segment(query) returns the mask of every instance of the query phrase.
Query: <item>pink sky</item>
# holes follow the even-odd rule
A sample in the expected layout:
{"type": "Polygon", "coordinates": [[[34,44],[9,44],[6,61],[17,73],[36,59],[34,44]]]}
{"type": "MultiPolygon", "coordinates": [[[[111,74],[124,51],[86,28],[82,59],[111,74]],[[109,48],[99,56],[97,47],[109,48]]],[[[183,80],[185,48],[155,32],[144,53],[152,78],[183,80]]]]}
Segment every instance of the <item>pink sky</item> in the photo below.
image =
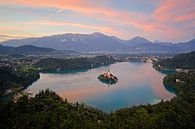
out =
{"type": "Polygon", "coordinates": [[[173,41],[171,42],[186,41],[195,37],[195,0],[125,0],[121,1],[115,0],[60,0],[62,1],[53,0],[0,0],[0,41],[21,37],[28,37],[43,36],[55,34],[68,33],[87,33],[100,32],[109,35],[114,35],[122,39],[129,39],[135,36],[143,36],[150,40],[173,41]]]}

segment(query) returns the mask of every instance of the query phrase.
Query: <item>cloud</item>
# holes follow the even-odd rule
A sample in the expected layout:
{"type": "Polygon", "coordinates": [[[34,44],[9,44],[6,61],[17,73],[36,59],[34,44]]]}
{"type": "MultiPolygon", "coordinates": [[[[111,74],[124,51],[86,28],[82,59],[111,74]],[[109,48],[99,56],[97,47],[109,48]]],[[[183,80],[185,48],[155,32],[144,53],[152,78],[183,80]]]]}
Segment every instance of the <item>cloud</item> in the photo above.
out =
{"type": "Polygon", "coordinates": [[[14,39],[21,39],[25,37],[16,36],[8,35],[4,35],[0,34],[0,42],[3,41],[14,39]]]}
{"type": "Polygon", "coordinates": [[[64,9],[60,9],[56,12],[59,13],[60,13],[64,11],[64,9]]]}
{"type": "MultiPolygon", "coordinates": [[[[85,17],[89,17],[94,19],[112,21],[110,20],[122,17],[128,17],[133,14],[131,14],[127,12],[118,10],[114,10],[111,8],[105,7],[101,5],[105,5],[104,4],[111,1],[112,0],[101,0],[97,1],[83,0],[65,0],[61,1],[47,0],[35,1],[31,0],[25,1],[27,0],[12,0],[2,1],[0,0],[1,3],[4,4],[9,4],[27,6],[32,7],[43,8],[52,7],[58,9],[57,12],[58,14],[63,12],[65,10],[70,10],[76,13],[77,15],[75,16],[79,17],[80,16],[85,17]]],[[[104,26],[97,26],[97,27],[84,24],[80,24],[72,22],[71,24],[70,22],[67,24],[68,23],[63,23],[63,25],[68,25],[69,25],[82,28],[93,29],[97,31],[106,32],[104,33],[111,34],[115,34],[119,36],[123,36],[122,32],[116,31],[117,29],[115,28],[107,27],[103,25],[104,26]]],[[[25,13],[23,10],[22,13],[25,13]]],[[[62,13],[61,16],[64,16],[62,13]]],[[[51,23],[49,24],[53,24],[55,23],[51,23]]],[[[58,24],[59,26],[59,21],[58,24]]]]}
{"type": "MultiPolygon", "coordinates": [[[[88,29],[96,31],[100,31],[109,34],[114,34],[118,36],[125,37],[131,37],[131,34],[137,35],[142,34],[142,36],[147,36],[153,39],[180,40],[186,38],[192,37],[195,35],[195,31],[191,29],[195,27],[195,2],[192,0],[160,0],[156,1],[156,0],[143,1],[139,0],[138,4],[139,3],[143,2],[147,5],[150,5],[147,3],[151,3],[155,6],[153,12],[149,13],[139,12],[135,12],[112,7],[107,5],[111,5],[111,4],[116,1],[112,0],[66,0],[61,1],[49,0],[42,0],[38,1],[32,0],[5,0],[7,1],[0,0],[0,4],[7,4],[20,5],[29,7],[40,8],[55,8],[58,16],[64,18],[68,15],[74,15],[74,21],[70,22],[62,20],[57,21],[52,19],[43,21],[37,20],[36,24],[40,24],[45,22],[45,26],[48,25],[67,26],[71,26],[80,28],[84,29],[88,29]],[[95,25],[92,23],[78,23],[77,19],[80,17],[85,18],[89,18],[100,21],[104,24],[101,25],[95,25]],[[68,9],[73,13],[69,14],[64,14],[68,9]],[[126,29],[121,29],[120,26],[125,26],[126,29]],[[134,30],[126,30],[127,28],[134,28],[134,30]],[[103,22],[111,24],[109,25],[103,23],[103,22]],[[135,29],[137,33],[134,34],[135,29]],[[125,32],[129,31],[130,33],[125,32]]],[[[130,0],[131,2],[135,2],[132,0],[130,0]]]]}
{"type": "MultiPolygon", "coordinates": [[[[50,0],[43,0],[39,1],[31,0],[8,0],[6,1],[0,0],[1,3],[4,4],[15,4],[19,5],[35,7],[39,7],[44,8],[51,7],[59,9],[58,12],[61,12],[63,10],[70,10],[81,13],[88,14],[99,14],[107,16],[116,16],[117,14],[117,12],[113,10],[102,6],[103,4],[104,6],[105,1],[101,0],[99,2],[95,1],[83,0],[64,0],[60,1],[50,0]]],[[[125,13],[124,11],[123,13],[125,13]]]]}
{"type": "Polygon", "coordinates": [[[20,39],[30,37],[36,37],[41,35],[39,35],[33,34],[28,32],[29,30],[27,28],[23,27],[19,27],[9,26],[9,23],[8,26],[1,26],[0,24],[0,42],[2,41],[14,39],[20,39]]]}
{"type": "Polygon", "coordinates": [[[164,0],[156,10],[155,12],[155,16],[157,20],[161,21],[178,22],[191,20],[195,20],[195,4],[194,0],[164,0]]]}
{"type": "Polygon", "coordinates": [[[118,34],[122,35],[122,33],[115,29],[111,27],[105,26],[92,25],[79,23],[73,22],[64,21],[50,20],[38,20],[36,21],[30,21],[24,22],[21,24],[32,25],[41,25],[42,27],[45,26],[71,26],[84,29],[89,29],[95,31],[103,32],[104,33],[111,34],[115,35],[118,34]]]}
{"type": "Polygon", "coordinates": [[[195,8],[195,4],[194,0],[164,0],[160,2],[161,3],[157,7],[153,15],[156,26],[156,28],[158,28],[162,29],[163,35],[168,39],[178,39],[183,38],[183,39],[187,37],[187,38],[192,37],[192,39],[195,35],[195,32],[193,28],[195,28],[195,8]]]}

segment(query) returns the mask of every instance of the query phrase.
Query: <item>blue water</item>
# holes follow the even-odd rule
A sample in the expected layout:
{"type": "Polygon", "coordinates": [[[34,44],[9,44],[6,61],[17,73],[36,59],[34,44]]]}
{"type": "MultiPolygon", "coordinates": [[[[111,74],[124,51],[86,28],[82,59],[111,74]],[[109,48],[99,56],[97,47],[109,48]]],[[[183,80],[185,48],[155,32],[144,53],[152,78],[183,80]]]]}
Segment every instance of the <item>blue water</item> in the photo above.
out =
{"type": "Polygon", "coordinates": [[[176,95],[172,92],[170,92],[163,86],[162,81],[165,74],[161,73],[157,71],[152,68],[152,64],[146,63],[137,63],[123,62],[101,67],[83,71],[73,72],[68,72],[66,71],[58,73],[57,72],[47,73],[40,73],[40,79],[31,85],[27,90],[35,95],[37,93],[41,90],[49,88],[50,89],[57,92],[61,97],[66,98],[71,102],[75,102],[84,103],[89,106],[95,107],[107,112],[122,108],[130,107],[135,105],[146,104],[148,103],[153,104],[162,100],[160,99],[169,100],[176,95]],[[97,79],[98,75],[108,70],[108,69],[116,76],[119,78],[118,82],[114,85],[110,86],[101,82],[97,79]]]}

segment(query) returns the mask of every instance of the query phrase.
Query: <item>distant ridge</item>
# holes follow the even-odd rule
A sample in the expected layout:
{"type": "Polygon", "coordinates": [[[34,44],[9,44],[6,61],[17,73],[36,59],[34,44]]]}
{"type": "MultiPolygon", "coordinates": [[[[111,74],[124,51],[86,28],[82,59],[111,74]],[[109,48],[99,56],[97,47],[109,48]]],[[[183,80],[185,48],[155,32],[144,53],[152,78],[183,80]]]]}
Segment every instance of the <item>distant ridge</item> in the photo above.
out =
{"type": "Polygon", "coordinates": [[[35,47],[37,46],[27,45],[17,47],[13,47],[0,45],[0,54],[28,54],[43,53],[48,53],[57,52],[57,51],[51,48],[35,47]]]}
{"type": "Polygon", "coordinates": [[[97,32],[90,34],[74,34],[70,33],[57,35],[48,36],[36,38],[32,38],[20,39],[12,40],[1,42],[4,45],[16,47],[26,45],[31,45],[39,47],[43,47],[50,48],[58,50],[71,50],[81,52],[136,52],[143,53],[152,52],[156,53],[169,52],[179,53],[182,52],[186,52],[195,50],[195,39],[191,40],[187,42],[183,42],[175,44],[167,42],[166,43],[160,42],[152,42],[142,37],[137,36],[129,40],[122,40],[114,36],[108,36],[104,34],[97,32]]]}

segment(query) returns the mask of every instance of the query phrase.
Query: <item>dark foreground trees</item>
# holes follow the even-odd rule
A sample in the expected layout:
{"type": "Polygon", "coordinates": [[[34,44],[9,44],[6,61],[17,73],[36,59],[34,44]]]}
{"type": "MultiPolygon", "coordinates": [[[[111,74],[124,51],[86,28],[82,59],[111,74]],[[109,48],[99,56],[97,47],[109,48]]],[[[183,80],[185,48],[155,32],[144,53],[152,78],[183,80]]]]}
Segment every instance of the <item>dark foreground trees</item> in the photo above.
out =
{"type": "Polygon", "coordinates": [[[0,67],[0,94],[4,94],[6,90],[8,90],[9,89],[13,91],[19,89],[23,89],[30,85],[40,77],[39,72],[35,69],[32,67],[26,66],[22,66],[18,68],[15,69],[11,67],[6,67],[6,66],[4,67],[0,67]]]}
{"type": "MultiPolygon", "coordinates": [[[[117,110],[116,112],[112,113],[105,113],[99,110],[89,107],[88,107],[83,104],[72,104],[61,98],[55,93],[49,90],[43,91],[38,94],[34,97],[30,98],[26,96],[21,97],[15,104],[12,100],[6,103],[0,102],[0,129],[27,129],[25,128],[33,129],[93,129],[191,129],[195,128],[195,90],[194,83],[188,83],[179,88],[178,96],[170,101],[163,102],[153,105],[142,105],[135,107],[117,110]]],[[[188,82],[192,82],[195,76],[193,74],[186,77],[188,82]]],[[[174,75],[166,77],[168,78],[174,76],[174,75]]],[[[170,82],[166,82],[167,84],[170,82]]]]}

